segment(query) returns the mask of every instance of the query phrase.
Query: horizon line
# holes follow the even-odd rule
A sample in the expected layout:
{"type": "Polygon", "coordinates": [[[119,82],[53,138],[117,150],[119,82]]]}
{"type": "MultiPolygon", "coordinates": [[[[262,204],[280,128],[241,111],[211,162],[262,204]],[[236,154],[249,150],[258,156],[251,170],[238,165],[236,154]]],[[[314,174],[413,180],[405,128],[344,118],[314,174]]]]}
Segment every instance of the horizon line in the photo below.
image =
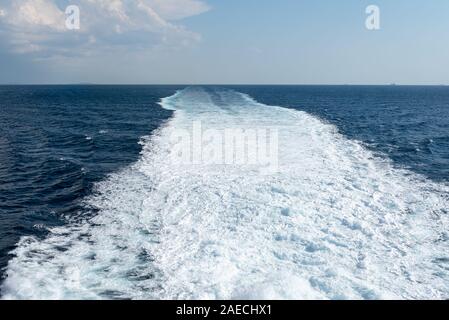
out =
{"type": "Polygon", "coordinates": [[[331,84],[333,83],[315,84],[293,83],[100,83],[80,82],[78,83],[0,83],[0,86],[67,86],[71,85],[74,86],[392,86],[390,87],[399,86],[449,86],[449,84],[400,84],[394,83],[384,84],[386,83],[378,84],[361,84],[345,83],[343,84],[339,83],[331,84]]]}

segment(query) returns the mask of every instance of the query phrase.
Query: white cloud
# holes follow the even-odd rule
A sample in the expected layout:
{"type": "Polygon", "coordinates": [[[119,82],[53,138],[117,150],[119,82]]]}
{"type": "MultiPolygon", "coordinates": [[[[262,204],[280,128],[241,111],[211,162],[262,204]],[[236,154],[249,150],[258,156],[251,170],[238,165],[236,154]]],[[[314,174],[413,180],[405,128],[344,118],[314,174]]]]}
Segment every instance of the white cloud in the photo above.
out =
{"type": "Polygon", "coordinates": [[[28,31],[33,28],[43,27],[47,27],[51,29],[62,31],[64,29],[65,15],[52,1],[46,0],[22,0],[20,1],[12,1],[7,10],[8,14],[2,9],[2,21],[8,25],[12,26],[16,30],[28,31]]]}
{"type": "Polygon", "coordinates": [[[169,20],[177,20],[196,15],[203,13],[209,10],[210,8],[207,4],[201,1],[195,0],[148,0],[149,5],[155,9],[162,18],[169,20]]]}
{"type": "Polygon", "coordinates": [[[205,2],[198,0],[74,0],[70,1],[54,0],[11,0],[7,6],[3,5],[0,11],[0,35],[13,51],[23,53],[30,52],[48,56],[55,55],[92,54],[100,51],[118,47],[129,50],[135,50],[162,45],[183,45],[198,41],[201,36],[187,29],[175,21],[202,13],[210,9],[205,2]],[[65,8],[62,3],[80,6],[81,22],[81,31],[67,30],[65,26],[65,8]]]}

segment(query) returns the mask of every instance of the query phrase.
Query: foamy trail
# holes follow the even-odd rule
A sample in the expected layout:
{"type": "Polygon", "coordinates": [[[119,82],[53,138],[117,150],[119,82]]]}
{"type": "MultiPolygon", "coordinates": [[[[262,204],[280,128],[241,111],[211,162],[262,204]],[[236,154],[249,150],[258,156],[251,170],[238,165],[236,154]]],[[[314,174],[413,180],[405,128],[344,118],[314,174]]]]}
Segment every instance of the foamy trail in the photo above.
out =
{"type": "Polygon", "coordinates": [[[359,143],[343,137],[334,127],[304,112],[259,104],[247,96],[231,90],[192,88],[184,90],[162,101],[163,107],[176,110],[173,118],[150,137],[142,139],[143,150],[139,161],[98,184],[96,192],[86,200],[86,205],[100,210],[94,217],[85,221],[70,222],[65,226],[51,229],[48,237],[41,241],[28,236],[21,240],[7,269],[7,277],[2,286],[3,298],[72,299],[128,298],[137,299],[295,299],[317,299],[449,298],[448,210],[448,186],[433,183],[405,170],[394,169],[388,160],[376,157],[359,143]],[[192,121],[201,121],[205,127],[219,129],[234,127],[246,128],[275,127],[279,129],[279,172],[267,175],[250,166],[175,165],[169,161],[173,145],[170,136],[175,129],[192,127],[192,121]]]}

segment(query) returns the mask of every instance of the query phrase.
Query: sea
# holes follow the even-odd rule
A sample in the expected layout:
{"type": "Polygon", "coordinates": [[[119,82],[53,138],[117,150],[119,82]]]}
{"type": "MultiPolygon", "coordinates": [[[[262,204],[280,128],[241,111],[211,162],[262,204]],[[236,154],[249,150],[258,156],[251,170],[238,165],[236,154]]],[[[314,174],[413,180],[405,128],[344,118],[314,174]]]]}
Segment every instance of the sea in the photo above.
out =
{"type": "Polygon", "coordinates": [[[449,86],[211,86],[113,86],[91,85],[29,86],[11,85],[0,87],[0,296],[4,299],[366,299],[449,299],[449,86]],[[229,129],[271,132],[270,143],[276,142],[276,170],[261,171],[263,164],[211,161],[175,162],[173,155],[179,152],[179,137],[190,134],[196,125],[207,131],[210,139],[229,129]]]}

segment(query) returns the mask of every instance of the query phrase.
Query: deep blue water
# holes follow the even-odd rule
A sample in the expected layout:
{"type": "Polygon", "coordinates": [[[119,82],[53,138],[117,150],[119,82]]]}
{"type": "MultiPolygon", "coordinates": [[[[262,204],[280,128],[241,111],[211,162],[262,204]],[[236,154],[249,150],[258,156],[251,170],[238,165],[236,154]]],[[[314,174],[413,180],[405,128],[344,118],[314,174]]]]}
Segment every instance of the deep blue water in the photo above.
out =
{"type": "Polygon", "coordinates": [[[263,104],[288,107],[306,111],[332,123],[338,127],[339,131],[350,138],[364,142],[371,149],[389,157],[398,166],[405,167],[424,175],[436,181],[449,181],[449,86],[268,86],[258,86],[246,87],[235,87],[239,91],[247,93],[263,104]]]}
{"type": "MultiPolygon", "coordinates": [[[[61,224],[69,218],[92,214],[80,203],[83,198],[91,193],[94,183],[105,178],[107,174],[114,172],[137,160],[141,151],[140,138],[148,135],[171,117],[172,112],[162,108],[158,104],[161,98],[170,96],[183,87],[169,86],[0,86],[0,268],[4,269],[18,240],[25,235],[45,236],[47,227],[61,224]]],[[[449,183],[449,87],[357,86],[229,86],[228,88],[248,94],[256,100],[267,105],[283,106],[305,111],[333,124],[348,138],[361,141],[381,156],[390,158],[396,166],[409,169],[432,180],[445,183],[449,183]]]]}
{"type": "Polygon", "coordinates": [[[79,202],[86,195],[90,193],[94,182],[101,180],[106,175],[136,160],[142,147],[138,144],[140,137],[149,134],[172,114],[168,111],[163,109],[157,104],[162,97],[171,95],[176,91],[177,87],[111,86],[0,86],[0,268],[4,268],[9,258],[8,254],[14,247],[19,238],[24,235],[45,235],[45,227],[57,225],[66,217],[85,213],[79,202]]]}

